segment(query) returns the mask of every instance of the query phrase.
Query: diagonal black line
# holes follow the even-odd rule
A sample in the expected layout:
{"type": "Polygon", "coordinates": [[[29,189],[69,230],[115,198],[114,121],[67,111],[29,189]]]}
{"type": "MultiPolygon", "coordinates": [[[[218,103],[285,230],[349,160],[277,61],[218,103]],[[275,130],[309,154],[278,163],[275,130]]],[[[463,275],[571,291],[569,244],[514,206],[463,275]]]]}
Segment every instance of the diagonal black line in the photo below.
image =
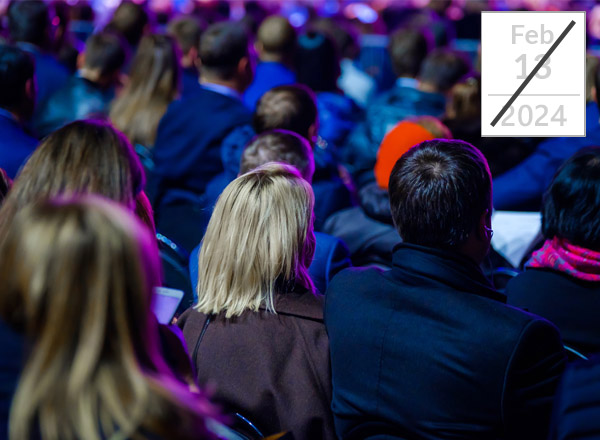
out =
{"type": "Polygon", "coordinates": [[[550,48],[523,82],[504,106],[491,123],[493,128],[504,114],[510,107],[528,84],[533,78],[569,32],[575,26],[575,21],[572,20],[566,28],[550,48]]]}

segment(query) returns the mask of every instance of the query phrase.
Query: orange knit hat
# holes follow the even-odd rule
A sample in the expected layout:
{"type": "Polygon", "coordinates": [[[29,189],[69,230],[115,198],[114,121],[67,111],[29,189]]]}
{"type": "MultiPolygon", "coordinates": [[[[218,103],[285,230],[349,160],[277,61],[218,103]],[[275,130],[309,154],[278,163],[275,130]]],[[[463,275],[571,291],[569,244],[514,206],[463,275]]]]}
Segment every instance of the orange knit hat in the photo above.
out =
{"type": "Polygon", "coordinates": [[[420,125],[413,122],[403,121],[398,124],[389,132],[385,136],[378,150],[377,159],[374,169],[377,185],[384,189],[388,189],[389,179],[394,166],[400,157],[412,147],[424,141],[434,139],[434,135],[420,125]]]}

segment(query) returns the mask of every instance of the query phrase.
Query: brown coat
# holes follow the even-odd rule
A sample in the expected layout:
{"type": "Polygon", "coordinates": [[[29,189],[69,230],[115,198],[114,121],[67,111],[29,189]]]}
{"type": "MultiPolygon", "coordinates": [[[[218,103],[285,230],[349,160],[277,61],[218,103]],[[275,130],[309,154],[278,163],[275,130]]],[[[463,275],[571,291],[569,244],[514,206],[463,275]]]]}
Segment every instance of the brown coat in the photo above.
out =
{"type": "Polygon", "coordinates": [[[296,440],[335,439],[333,420],[330,407],[331,397],[331,382],[328,339],[323,321],[323,298],[307,293],[292,293],[284,295],[275,295],[275,314],[261,310],[257,312],[247,311],[237,318],[225,319],[223,315],[212,316],[200,344],[198,344],[207,316],[192,309],[185,312],[177,323],[182,328],[200,385],[215,389],[213,400],[222,405],[225,412],[238,412],[248,418],[266,435],[284,431],[292,431],[296,440]]]}

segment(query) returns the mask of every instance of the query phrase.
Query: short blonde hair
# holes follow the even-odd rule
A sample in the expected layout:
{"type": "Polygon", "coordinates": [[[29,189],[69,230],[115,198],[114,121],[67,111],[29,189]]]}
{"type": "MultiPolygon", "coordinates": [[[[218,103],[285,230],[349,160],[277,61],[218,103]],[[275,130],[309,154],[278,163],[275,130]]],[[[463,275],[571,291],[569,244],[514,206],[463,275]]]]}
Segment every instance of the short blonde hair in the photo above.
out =
{"type": "Polygon", "coordinates": [[[275,292],[284,293],[299,284],[314,293],[314,286],[307,271],[314,253],[315,242],[313,230],[313,218],[314,196],[310,184],[303,179],[294,167],[279,163],[270,162],[239,177],[228,185],[218,200],[204,237],[199,259],[198,302],[195,309],[206,314],[225,313],[226,318],[240,315],[246,310],[257,310],[262,307],[271,312],[275,312],[274,297],[275,292]]]}

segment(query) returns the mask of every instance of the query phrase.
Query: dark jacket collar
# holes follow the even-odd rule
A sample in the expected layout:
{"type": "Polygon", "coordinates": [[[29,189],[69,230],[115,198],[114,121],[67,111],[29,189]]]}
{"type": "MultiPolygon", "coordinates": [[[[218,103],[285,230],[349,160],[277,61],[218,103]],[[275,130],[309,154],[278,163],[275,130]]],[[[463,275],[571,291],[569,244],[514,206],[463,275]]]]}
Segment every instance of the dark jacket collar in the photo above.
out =
{"type": "Polygon", "coordinates": [[[507,297],[494,289],[490,282],[484,275],[479,267],[473,261],[466,257],[454,252],[420,246],[407,243],[400,243],[394,249],[392,270],[389,272],[392,277],[400,280],[404,283],[409,282],[426,286],[439,286],[474,294],[505,303],[507,297]]]}
{"type": "Polygon", "coordinates": [[[299,292],[290,292],[283,294],[275,294],[275,309],[278,314],[296,316],[302,318],[321,321],[323,320],[323,306],[324,308],[323,296],[319,294],[314,294],[306,290],[299,292]]]}

